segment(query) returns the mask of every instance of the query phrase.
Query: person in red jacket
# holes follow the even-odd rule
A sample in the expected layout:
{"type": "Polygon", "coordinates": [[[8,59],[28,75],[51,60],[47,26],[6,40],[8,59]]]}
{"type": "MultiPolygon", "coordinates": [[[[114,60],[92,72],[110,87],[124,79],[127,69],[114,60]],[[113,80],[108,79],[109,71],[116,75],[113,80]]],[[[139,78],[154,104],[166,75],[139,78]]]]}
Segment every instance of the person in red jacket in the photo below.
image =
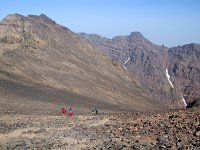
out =
{"type": "Polygon", "coordinates": [[[73,111],[71,107],[68,112],[69,113],[69,117],[72,117],[73,115],[73,111]]]}
{"type": "Polygon", "coordinates": [[[63,110],[61,110],[63,115],[65,115],[67,112],[68,111],[64,108],[61,109],[63,110]]]}

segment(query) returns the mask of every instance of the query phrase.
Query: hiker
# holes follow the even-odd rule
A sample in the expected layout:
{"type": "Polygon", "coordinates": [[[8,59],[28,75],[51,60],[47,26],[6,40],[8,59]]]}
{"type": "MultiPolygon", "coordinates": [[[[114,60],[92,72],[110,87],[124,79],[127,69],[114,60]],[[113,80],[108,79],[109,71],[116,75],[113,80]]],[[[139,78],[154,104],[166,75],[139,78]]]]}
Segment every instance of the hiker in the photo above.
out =
{"type": "Polygon", "coordinates": [[[92,115],[97,115],[98,113],[98,107],[94,107],[96,108],[92,108],[92,115]]]}
{"type": "Polygon", "coordinates": [[[95,115],[95,108],[92,108],[91,111],[92,111],[92,115],[95,115]]]}
{"type": "Polygon", "coordinates": [[[61,110],[63,115],[65,115],[67,112],[65,108],[61,108],[63,109],[61,110]]]}
{"type": "Polygon", "coordinates": [[[69,117],[72,117],[73,115],[73,111],[71,107],[68,112],[69,113],[69,117]]]}
{"type": "Polygon", "coordinates": [[[98,107],[95,107],[95,115],[99,114],[98,113],[98,107]]]}

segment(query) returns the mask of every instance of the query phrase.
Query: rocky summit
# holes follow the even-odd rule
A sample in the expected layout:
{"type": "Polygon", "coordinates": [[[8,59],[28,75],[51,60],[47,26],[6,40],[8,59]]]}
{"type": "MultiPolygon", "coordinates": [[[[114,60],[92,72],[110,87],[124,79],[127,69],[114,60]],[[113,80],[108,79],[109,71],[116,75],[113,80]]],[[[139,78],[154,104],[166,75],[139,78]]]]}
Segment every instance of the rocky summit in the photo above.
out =
{"type": "Polygon", "coordinates": [[[144,37],[141,33],[137,32],[133,32],[129,35],[125,36],[117,36],[111,39],[108,39],[95,34],[80,33],[80,35],[87,39],[87,40],[101,51],[110,57],[114,62],[122,64],[124,68],[130,73],[139,81],[140,85],[148,91],[152,97],[153,97],[158,101],[172,108],[185,108],[187,105],[189,103],[200,96],[199,90],[200,82],[200,45],[194,43],[176,47],[168,48],[163,45],[161,46],[154,44],[144,37]]]}

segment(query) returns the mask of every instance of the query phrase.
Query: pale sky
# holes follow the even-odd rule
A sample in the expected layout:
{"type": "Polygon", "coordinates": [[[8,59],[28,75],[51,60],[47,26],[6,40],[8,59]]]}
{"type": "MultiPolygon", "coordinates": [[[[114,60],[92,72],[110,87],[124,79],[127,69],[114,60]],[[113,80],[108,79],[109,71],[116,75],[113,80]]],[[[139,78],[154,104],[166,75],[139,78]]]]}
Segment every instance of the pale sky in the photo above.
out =
{"type": "Polygon", "coordinates": [[[1,0],[0,7],[0,21],[9,14],[18,13],[25,16],[31,14],[36,15],[45,14],[53,20],[75,32],[95,33],[105,37],[111,38],[118,35],[127,35],[134,31],[139,31],[149,40],[156,44],[163,44],[169,47],[187,44],[192,42],[196,43],[200,43],[200,0],[31,0],[1,0]]]}

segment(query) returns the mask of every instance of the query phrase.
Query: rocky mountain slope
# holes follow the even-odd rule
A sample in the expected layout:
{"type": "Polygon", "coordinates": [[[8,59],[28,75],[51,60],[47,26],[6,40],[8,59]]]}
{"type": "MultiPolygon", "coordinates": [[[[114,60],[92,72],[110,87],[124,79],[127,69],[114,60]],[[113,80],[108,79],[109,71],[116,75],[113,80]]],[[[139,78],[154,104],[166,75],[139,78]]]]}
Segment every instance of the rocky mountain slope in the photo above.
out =
{"type": "Polygon", "coordinates": [[[1,112],[8,112],[17,111],[19,106],[21,112],[26,113],[33,109],[37,113],[36,109],[44,110],[45,113],[52,110],[52,106],[58,108],[64,105],[68,107],[70,106],[76,108],[76,111],[85,111],[95,106],[108,111],[125,111],[161,109],[163,107],[152,99],[150,97],[137,83],[135,79],[127,74],[123,68],[123,67],[112,62],[109,58],[98,51],[85,40],[65,27],[61,26],[43,14],[39,16],[30,15],[26,17],[18,14],[9,15],[0,22],[0,76],[1,112]]]}
{"type": "Polygon", "coordinates": [[[200,97],[200,93],[199,89],[200,85],[200,44],[196,44],[192,43],[193,44],[187,44],[187,45],[170,48],[168,52],[169,65],[169,69],[171,74],[172,83],[173,82],[177,91],[178,92],[182,93],[183,96],[187,103],[191,102],[196,99],[200,97]]]}
{"type": "Polygon", "coordinates": [[[123,65],[125,69],[131,73],[135,77],[140,81],[141,86],[148,90],[149,92],[156,100],[168,105],[173,108],[183,107],[196,98],[200,96],[198,89],[200,82],[199,69],[200,71],[200,61],[199,57],[200,49],[199,44],[191,44],[172,48],[168,48],[163,45],[162,46],[156,45],[152,43],[144,37],[141,33],[137,32],[133,32],[129,35],[125,36],[118,36],[111,39],[108,39],[95,34],[90,34],[80,33],[80,35],[87,39],[91,43],[101,51],[108,55],[112,60],[117,62],[123,65]]]}

